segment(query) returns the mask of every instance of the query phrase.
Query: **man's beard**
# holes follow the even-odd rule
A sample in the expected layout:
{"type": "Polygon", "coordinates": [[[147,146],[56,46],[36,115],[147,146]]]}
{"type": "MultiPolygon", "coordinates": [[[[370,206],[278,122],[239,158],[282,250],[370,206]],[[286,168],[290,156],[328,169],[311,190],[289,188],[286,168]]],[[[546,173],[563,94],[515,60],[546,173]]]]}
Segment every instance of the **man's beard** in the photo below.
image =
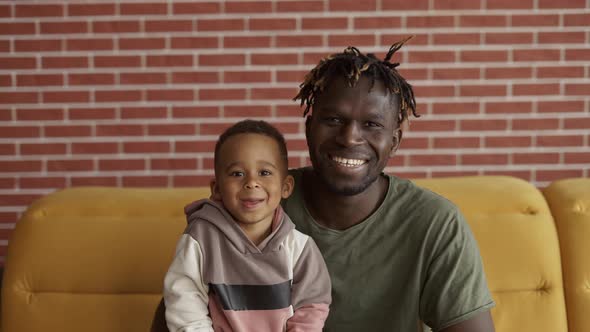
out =
{"type": "Polygon", "coordinates": [[[320,172],[314,168],[313,169],[316,175],[317,180],[321,182],[326,189],[332,193],[340,195],[349,196],[354,196],[363,192],[375,182],[378,178],[380,174],[373,175],[372,177],[368,177],[364,179],[361,183],[354,185],[339,186],[333,183],[328,179],[320,174],[320,172]]]}

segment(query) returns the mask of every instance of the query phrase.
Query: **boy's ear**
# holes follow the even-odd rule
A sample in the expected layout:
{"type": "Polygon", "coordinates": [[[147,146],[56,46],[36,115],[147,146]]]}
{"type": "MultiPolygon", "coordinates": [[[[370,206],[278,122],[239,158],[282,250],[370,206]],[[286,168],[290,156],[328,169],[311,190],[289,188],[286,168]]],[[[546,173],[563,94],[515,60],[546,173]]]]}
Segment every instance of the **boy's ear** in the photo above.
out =
{"type": "Polygon", "coordinates": [[[210,182],[210,186],[211,194],[210,199],[216,201],[221,201],[221,197],[220,193],[219,188],[215,179],[212,179],[210,182]]]}
{"type": "Polygon", "coordinates": [[[288,198],[292,193],[294,188],[294,180],[293,176],[289,175],[287,175],[283,181],[281,193],[281,197],[284,199],[288,198]]]}

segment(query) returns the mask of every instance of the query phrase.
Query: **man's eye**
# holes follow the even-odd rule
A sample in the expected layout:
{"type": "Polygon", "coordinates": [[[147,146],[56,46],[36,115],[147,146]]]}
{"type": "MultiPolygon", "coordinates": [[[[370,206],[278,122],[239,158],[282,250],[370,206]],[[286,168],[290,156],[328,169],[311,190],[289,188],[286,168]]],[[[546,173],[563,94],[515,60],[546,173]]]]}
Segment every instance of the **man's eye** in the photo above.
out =
{"type": "Polygon", "coordinates": [[[235,177],[240,177],[244,175],[244,173],[240,171],[232,171],[234,172],[230,172],[230,176],[235,177]]]}
{"type": "Polygon", "coordinates": [[[382,126],[378,123],[370,121],[368,121],[367,123],[366,121],[366,126],[369,127],[380,127],[382,126]]]}
{"type": "Polygon", "coordinates": [[[323,119],[325,120],[324,121],[329,124],[341,124],[342,122],[342,120],[340,118],[336,117],[327,117],[323,119]]]}
{"type": "Polygon", "coordinates": [[[273,174],[270,171],[266,170],[262,170],[261,172],[260,170],[260,175],[263,176],[269,176],[273,174]]]}

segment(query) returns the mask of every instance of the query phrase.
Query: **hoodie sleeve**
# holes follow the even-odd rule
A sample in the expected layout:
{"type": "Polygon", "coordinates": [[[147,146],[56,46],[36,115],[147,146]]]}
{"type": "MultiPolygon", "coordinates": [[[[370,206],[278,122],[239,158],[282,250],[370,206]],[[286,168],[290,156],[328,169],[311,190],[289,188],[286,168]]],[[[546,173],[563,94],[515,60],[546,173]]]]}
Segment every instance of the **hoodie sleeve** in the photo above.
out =
{"type": "Polygon", "coordinates": [[[287,332],[321,332],[328,314],[331,301],[331,284],[329,274],[322,256],[313,239],[309,237],[301,253],[294,266],[292,290],[292,302],[294,310],[294,314],[287,322],[287,332]]]}
{"type": "Polygon", "coordinates": [[[164,298],[166,306],[166,320],[168,327],[171,332],[213,332],[212,322],[208,314],[208,285],[203,283],[202,274],[203,259],[201,250],[198,242],[188,234],[183,234],[178,243],[176,249],[176,253],[172,263],[164,279],[164,298]]]}

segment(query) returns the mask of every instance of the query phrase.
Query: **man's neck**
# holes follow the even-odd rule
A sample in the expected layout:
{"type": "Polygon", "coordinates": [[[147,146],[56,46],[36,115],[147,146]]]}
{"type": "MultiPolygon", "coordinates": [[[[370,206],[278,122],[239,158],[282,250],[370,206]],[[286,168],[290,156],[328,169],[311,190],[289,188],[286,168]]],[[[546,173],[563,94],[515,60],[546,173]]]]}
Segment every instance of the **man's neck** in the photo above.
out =
{"type": "Polygon", "coordinates": [[[316,180],[316,175],[311,169],[304,172],[303,177],[303,195],[305,204],[308,210],[316,222],[326,227],[337,230],[344,230],[362,222],[370,216],[382,203],[386,195],[389,183],[386,177],[381,176],[364,191],[360,194],[349,196],[338,194],[331,191],[326,188],[322,181],[316,180]]]}

